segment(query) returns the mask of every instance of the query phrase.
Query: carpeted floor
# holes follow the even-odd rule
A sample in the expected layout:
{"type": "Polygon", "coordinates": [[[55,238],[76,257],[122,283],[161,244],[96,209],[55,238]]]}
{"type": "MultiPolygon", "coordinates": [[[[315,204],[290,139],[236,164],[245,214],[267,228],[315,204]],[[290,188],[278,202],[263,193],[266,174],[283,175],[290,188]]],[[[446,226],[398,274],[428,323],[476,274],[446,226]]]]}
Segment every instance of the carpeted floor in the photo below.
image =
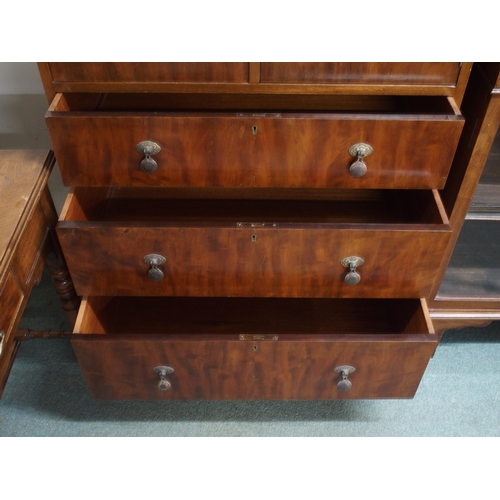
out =
{"type": "MultiPolygon", "coordinates": [[[[490,327],[447,332],[429,364],[414,400],[374,400],[311,402],[121,402],[105,402],[92,400],[68,340],[34,340],[22,343],[3,397],[0,401],[0,436],[337,436],[500,436],[500,323],[494,323],[490,327]]],[[[33,291],[21,326],[36,329],[68,329],[49,276],[45,274],[41,285],[33,291]]]]}

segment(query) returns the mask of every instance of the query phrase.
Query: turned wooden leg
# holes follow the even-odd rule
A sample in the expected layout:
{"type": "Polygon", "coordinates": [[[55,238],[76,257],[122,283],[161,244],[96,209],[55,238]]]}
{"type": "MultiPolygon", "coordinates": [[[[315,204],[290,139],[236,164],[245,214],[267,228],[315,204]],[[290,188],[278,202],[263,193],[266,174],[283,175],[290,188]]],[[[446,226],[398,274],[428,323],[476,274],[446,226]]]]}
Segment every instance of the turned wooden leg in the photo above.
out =
{"type": "Polygon", "coordinates": [[[51,274],[52,280],[59,297],[65,315],[71,327],[74,327],[80,304],[80,299],[76,293],[68,270],[64,262],[55,254],[50,252],[46,259],[46,264],[51,274]]]}

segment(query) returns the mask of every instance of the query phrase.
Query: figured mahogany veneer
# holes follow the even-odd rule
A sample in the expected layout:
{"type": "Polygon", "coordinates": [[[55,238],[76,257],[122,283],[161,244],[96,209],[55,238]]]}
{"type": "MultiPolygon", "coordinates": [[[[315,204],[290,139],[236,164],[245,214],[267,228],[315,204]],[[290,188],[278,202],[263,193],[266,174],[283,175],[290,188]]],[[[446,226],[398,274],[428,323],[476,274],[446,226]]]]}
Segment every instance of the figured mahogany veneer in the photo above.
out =
{"type": "Polygon", "coordinates": [[[248,63],[233,63],[211,62],[194,63],[174,62],[150,63],[125,63],[109,62],[87,63],[61,63],[53,62],[49,64],[51,75],[54,81],[63,82],[184,82],[208,82],[217,83],[224,82],[228,83],[247,82],[249,73],[248,63]]]}
{"type": "Polygon", "coordinates": [[[147,190],[119,189],[106,191],[89,188],[78,188],[71,193],[56,229],[78,293],[82,295],[129,295],[307,297],[424,297],[432,284],[435,270],[451,234],[436,192],[421,191],[400,193],[387,191],[383,197],[351,200],[289,200],[195,199],[170,199],[162,197],[162,190],[156,190],[157,198],[147,190]],[[365,262],[358,271],[362,277],[360,284],[351,287],[344,282],[347,271],[340,261],[348,256],[361,256],[365,262]],[[157,282],[148,277],[149,266],[143,262],[143,257],[152,253],[164,255],[166,263],[160,266],[165,277],[157,282]]]}
{"type": "Polygon", "coordinates": [[[123,298],[91,297],[84,301],[75,329],[72,344],[93,396],[98,399],[155,399],[176,400],[199,399],[277,399],[284,400],[412,397],[437,344],[424,300],[381,300],[253,299],[123,298]],[[349,378],[353,384],[351,391],[343,392],[336,387],[341,378],[334,368],[346,364],[354,366],[356,370],[349,378]],[[170,391],[160,391],[157,386],[158,377],[152,370],[158,365],[170,365],[175,371],[167,377],[172,385],[170,391]]]}
{"type": "Polygon", "coordinates": [[[366,84],[383,83],[387,85],[402,84],[427,84],[452,85],[456,84],[460,70],[460,64],[451,62],[447,63],[420,63],[411,62],[387,63],[375,62],[369,63],[325,62],[288,63],[278,62],[261,63],[261,82],[286,83],[339,83],[366,84]]]}
{"type": "Polygon", "coordinates": [[[336,96],[317,102],[302,98],[306,107],[322,106],[315,112],[297,112],[281,109],[279,100],[259,99],[259,109],[243,111],[239,103],[245,102],[244,96],[223,100],[207,97],[205,101],[213,100],[214,109],[203,111],[171,111],[168,99],[126,95],[120,96],[93,95],[69,96],[58,94],[45,117],[65,185],[94,186],[236,187],[270,188],[440,188],[444,186],[464,122],[456,107],[445,98],[399,99],[372,98],[371,104],[362,99],[361,104],[373,108],[368,113],[357,100],[336,96]],[[368,143],[375,151],[366,158],[367,172],[362,178],[352,176],[348,168],[357,159],[349,153],[350,147],[358,143],[368,143]],[[154,141],[162,150],[153,157],[159,168],[154,172],[143,172],[139,166],[144,156],[135,147],[143,141],[154,141]],[[233,106],[240,110],[232,112],[218,110],[218,106],[233,106]],[[354,111],[344,110],[350,103],[354,111]],[[274,111],[266,112],[263,105],[274,111]]]}

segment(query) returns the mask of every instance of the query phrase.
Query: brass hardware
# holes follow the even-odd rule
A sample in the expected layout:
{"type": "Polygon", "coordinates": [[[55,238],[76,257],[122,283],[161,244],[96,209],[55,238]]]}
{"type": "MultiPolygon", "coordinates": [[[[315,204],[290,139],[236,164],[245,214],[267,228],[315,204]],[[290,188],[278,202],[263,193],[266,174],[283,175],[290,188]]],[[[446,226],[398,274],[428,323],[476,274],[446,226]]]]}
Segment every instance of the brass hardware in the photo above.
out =
{"type": "Polygon", "coordinates": [[[0,331],[0,357],[2,354],[4,344],[4,342],[6,335],[4,330],[0,331]]]}
{"type": "Polygon", "coordinates": [[[349,374],[353,373],[356,369],[352,366],[346,365],[342,365],[334,369],[335,372],[341,375],[342,380],[338,382],[337,387],[339,390],[344,392],[350,390],[352,386],[352,382],[348,378],[349,374]]]}
{"type": "Polygon", "coordinates": [[[256,234],[252,234],[251,236],[251,240],[252,242],[256,242],[257,238],[257,235],[256,234]]]}
{"type": "Polygon", "coordinates": [[[267,334],[240,334],[239,337],[240,340],[250,340],[254,341],[259,340],[269,340],[274,341],[278,340],[278,336],[277,335],[267,334]]]}
{"type": "Polygon", "coordinates": [[[247,227],[253,228],[264,227],[271,227],[275,228],[279,227],[279,223],[269,222],[238,222],[237,221],[236,226],[240,228],[247,227]]]}
{"type": "Polygon", "coordinates": [[[245,113],[241,112],[236,114],[239,117],[245,117],[245,118],[249,117],[264,118],[268,117],[273,118],[278,118],[282,117],[282,113],[271,113],[273,112],[267,113],[245,113]]]}
{"type": "Polygon", "coordinates": [[[143,262],[151,266],[148,271],[148,275],[151,279],[156,281],[160,280],[164,277],[164,273],[158,266],[163,264],[166,262],[166,258],[161,255],[157,254],[148,254],[143,258],[143,262]]]}
{"type": "Polygon", "coordinates": [[[254,353],[255,352],[258,350],[258,346],[257,345],[253,345],[252,350],[253,348],[254,353]]]}
{"type": "Polygon", "coordinates": [[[136,145],[136,150],[146,157],[140,162],[140,167],[144,172],[151,173],[157,170],[158,166],[157,162],[151,157],[157,154],[161,151],[161,147],[156,143],[152,141],[143,141],[136,145]]]}
{"type": "Polygon", "coordinates": [[[171,389],[171,382],[166,379],[166,375],[170,374],[174,372],[173,368],[169,366],[158,366],[153,369],[154,373],[158,374],[160,378],[157,384],[159,390],[166,391],[171,389]]]}
{"type": "Polygon", "coordinates": [[[373,147],[368,144],[364,143],[357,143],[349,148],[349,153],[358,159],[352,164],[349,169],[350,174],[355,177],[360,177],[366,174],[367,170],[367,167],[363,159],[373,153],[373,147]]]}
{"type": "Polygon", "coordinates": [[[255,124],[253,127],[252,125],[252,133],[255,135],[257,135],[258,128],[255,124]]]}
{"type": "Polygon", "coordinates": [[[361,277],[357,271],[357,267],[361,266],[365,261],[360,257],[354,256],[350,256],[343,259],[341,263],[344,267],[349,268],[349,273],[345,276],[344,281],[349,285],[355,285],[359,283],[361,279],[361,277]]]}

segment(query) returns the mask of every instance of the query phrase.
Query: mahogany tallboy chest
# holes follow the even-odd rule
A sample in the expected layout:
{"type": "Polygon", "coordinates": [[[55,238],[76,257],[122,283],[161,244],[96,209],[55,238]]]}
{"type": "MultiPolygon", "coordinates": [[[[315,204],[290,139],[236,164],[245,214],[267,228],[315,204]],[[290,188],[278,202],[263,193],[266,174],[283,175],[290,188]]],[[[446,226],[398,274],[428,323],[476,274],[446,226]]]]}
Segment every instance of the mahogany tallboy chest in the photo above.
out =
{"type": "MultiPolygon", "coordinates": [[[[500,121],[498,63],[39,63],[39,67],[49,103],[46,122],[64,183],[72,187],[55,229],[81,304],[72,336],[73,348],[93,396],[100,399],[284,399],[412,398],[444,329],[481,324],[500,318],[500,275],[474,250],[458,239],[469,222],[496,225],[483,231],[488,237],[500,234],[495,218],[500,214],[500,163],[491,167],[490,182],[472,200],[500,121]],[[487,291],[478,290],[477,282],[487,282],[487,291]]],[[[477,235],[468,240],[478,247],[477,235]]]]}

